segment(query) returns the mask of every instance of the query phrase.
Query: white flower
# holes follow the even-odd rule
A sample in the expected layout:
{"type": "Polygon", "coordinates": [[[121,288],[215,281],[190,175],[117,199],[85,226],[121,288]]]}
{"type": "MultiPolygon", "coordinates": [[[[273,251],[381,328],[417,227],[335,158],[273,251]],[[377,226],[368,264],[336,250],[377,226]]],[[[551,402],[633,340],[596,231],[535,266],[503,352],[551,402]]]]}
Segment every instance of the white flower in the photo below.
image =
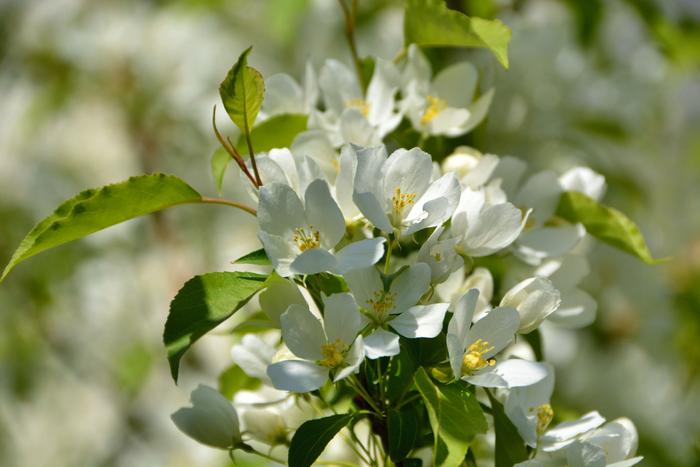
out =
{"type": "MultiPolygon", "coordinates": [[[[311,182],[317,179],[325,179],[324,175],[316,161],[304,155],[293,156],[288,148],[272,149],[268,152],[256,154],[256,162],[261,179],[264,184],[280,183],[290,186],[297,194],[303,194],[311,182]]],[[[259,197],[259,192],[241,170],[240,177],[250,196],[256,201],[259,197]]],[[[249,171],[253,174],[252,163],[248,159],[247,164],[249,171]]]]}
{"type": "Polygon", "coordinates": [[[384,238],[367,239],[355,242],[336,252],[331,252],[345,235],[345,222],[341,212],[329,191],[328,185],[325,181],[318,179],[310,183],[306,190],[303,203],[291,187],[278,183],[264,185],[260,190],[257,215],[260,227],[259,237],[276,271],[284,278],[293,274],[312,274],[327,271],[341,274],[349,270],[370,266],[378,261],[383,253],[384,238]]]}
{"type": "Polygon", "coordinates": [[[263,409],[249,408],[244,411],[241,416],[243,424],[247,433],[251,435],[256,440],[274,446],[288,443],[288,428],[283,418],[280,413],[270,409],[263,409]]]}
{"type": "Polygon", "coordinates": [[[491,273],[487,268],[477,266],[465,280],[464,275],[464,270],[460,269],[451,275],[442,283],[436,286],[436,292],[441,299],[450,303],[452,309],[454,309],[460,299],[462,299],[463,295],[471,289],[477,289],[479,294],[473,320],[479,320],[485,313],[491,309],[491,301],[493,297],[494,283],[491,273]]]}
{"type": "Polygon", "coordinates": [[[516,359],[510,359],[498,362],[493,357],[511,342],[519,326],[518,312],[511,308],[499,307],[492,310],[481,319],[472,324],[472,320],[478,299],[478,290],[472,289],[458,302],[448,326],[447,337],[447,346],[450,364],[455,378],[464,380],[478,386],[496,388],[510,388],[534,384],[547,376],[547,371],[539,363],[516,359]]]}
{"type": "Polygon", "coordinates": [[[559,182],[563,190],[570,191],[574,191],[582,193],[597,201],[602,198],[606,190],[606,182],[604,176],[587,167],[575,167],[562,174],[559,178],[559,182]]]}
{"type": "Polygon", "coordinates": [[[419,250],[417,257],[418,262],[427,264],[431,270],[431,283],[435,284],[440,283],[446,280],[450,274],[462,267],[464,263],[462,257],[454,253],[454,249],[458,240],[454,238],[449,238],[440,240],[440,235],[444,232],[444,227],[440,226],[435,229],[419,250]]]}
{"type": "Polygon", "coordinates": [[[304,77],[301,86],[297,83],[295,79],[288,75],[283,73],[272,75],[265,79],[265,94],[263,102],[262,112],[266,118],[281,114],[308,114],[316,106],[319,96],[319,90],[315,72],[311,63],[307,62],[304,77]]]}
{"type": "Polygon", "coordinates": [[[348,142],[364,146],[380,144],[385,135],[397,127],[403,115],[395,110],[395,95],[398,89],[400,77],[394,63],[376,58],[374,73],[368,87],[365,99],[355,73],[337,60],[327,60],[321,71],[319,82],[326,110],[322,112],[312,112],[309,121],[309,127],[322,129],[327,133],[334,146],[338,147],[348,142]]]}
{"type": "Polygon", "coordinates": [[[322,322],[312,314],[308,308],[297,305],[291,305],[281,318],[282,333],[285,344],[298,359],[280,361],[269,366],[267,372],[274,386],[279,389],[295,392],[308,392],[319,388],[326,382],[332,371],[334,383],[358,371],[364,356],[363,337],[358,335],[364,324],[353,297],[349,294],[345,293],[325,297],[324,318],[322,322]]]}
{"type": "Polygon", "coordinates": [[[458,204],[460,192],[459,183],[454,174],[449,173],[431,183],[432,163],[431,156],[416,147],[410,150],[401,149],[395,150],[388,159],[384,146],[363,149],[357,153],[357,169],[355,174],[353,199],[358,208],[373,225],[388,234],[396,232],[400,235],[408,235],[425,228],[439,226],[448,219],[458,204]]]}
{"type": "Polygon", "coordinates": [[[233,405],[222,395],[214,389],[200,384],[191,394],[192,407],[181,408],[171,415],[171,419],[180,430],[188,436],[205,445],[226,449],[237,446],[241,441],[238,417],[233,405]]]}
{"type": "Polygon", "coordinates": [[[525,334],[530,332],[537,328],[542,322],[558,308],[561,302],[560,293],[552,284],[550,280],[540,277],[531,277],[517,284],[507,292],[501,300],[500,305],[506,307],[510,307],[516,309],[520,318],[519,333],[525,334]]]}
{"type": "Polygon", "coordinates": [[[263,340],[255,334],[245,334],[240,343],[231,347],[231,355],[233,362],[239,366],[248,376],[259,379],[266,384],[272,384],[267,374],[267,369],[276,353],[276,349],[263,340]]]}
{"type": "Polygon", "coordinates": [[[488,154],[484,155],[476,149],[465,146],[458,146],[442,163],[442,170],[445,172],[455,172],[463,186],[469,187],[473,189],[477,189],[485,185],[500,162],[498,156],[488,154]]]}
{"type": "Polygon", "coordinates": [[[409,338],[432,338],[438,335],[442,329],[445,314],[449,305],[445,303],[426,305],[415,305],[428,290],[430,278],[430,269],[426,264],[418,263],[404,270],[393,279],[387,291],[376,267],[352,271],[344,276],[363,314],[373,328],[372,332],[364,339],[366,356],[371,359],[399,354],[399,336],[392,331],[409,338]]]}
{"type": "Polygon", "coordinates": [[[403,74],[403,92],[405,97],[401,104],[416,130],[429,135],[442,135],[453,137],[462,135],[470,131],[484,119],[490,106],[493,95],[493,88],[476,100],[472,102],[478,76],[476,70],[471,64],[464,62],[449,66],[436,75],[431,83],[432,70],[429,63],[416,45],[411,45],[408,50],[407,61],[403,74]]]}
{"type": "Polygon", "coordinates": [[[557,310],[548,316],[548,320],[560,326],[568,328],[577,328],[587,326],[594,322],[597,309],[597,301],[587,293],[577,287],[578,283],[589,273],[588,261],[582,255],[568,255],[562,258],[552,259],[543,262],[535,271],[535,276],[548,277],[561,294],[561,303],[557,310]]]}
{"type": "Polygon", "coordinates": [[[553,413],[550,402],[554,386],[554,371],[551,365],[544,363],[537,363],[545,369],[547,376],[538,382],[532,385],[509,389],[504,405],[505,413],[518,431],[522,439],[531,447],[536,447],[538,440],[544,433],[553,417],[553,413]]]}
{"type": "Polygon", "coordinates": [[[452,216],[451,234],[460,239],[458,246],[464,253],[474,257],[487,256],[505,248],[515,241],[522,231],[529,215],[529,211],[523,216],[520,210],[510,203],[506,202],[491,204],[487,202],[486,192],[483,188],[476,190],[465,188],[461,195],[459,203],[452,216]]]}

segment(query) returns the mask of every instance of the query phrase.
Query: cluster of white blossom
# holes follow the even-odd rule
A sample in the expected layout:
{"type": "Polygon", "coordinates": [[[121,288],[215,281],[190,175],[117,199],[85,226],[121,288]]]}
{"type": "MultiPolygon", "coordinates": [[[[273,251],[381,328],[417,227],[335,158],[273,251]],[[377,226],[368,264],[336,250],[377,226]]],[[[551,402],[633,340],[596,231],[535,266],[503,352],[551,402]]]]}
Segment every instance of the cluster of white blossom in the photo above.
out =
{"type": "Polygon", "coordinates": [[[585,167],[576,167],[560,175],[545,170],[525,178],[527,166],[518,159],[482,153],[462,146],[438,163],[420,148],[388,150],[382,142],[405,118],[420,135],[456,137],[467,133],[485,118],[494,92],[490,90],[474,99],[478,73],[467,62],[450,66],[433,77],[431,67],[418,48],[411,46],[402,66],[378,59],[365,94],[355,73],[338,61],[328,60],[317,76],[310,65],[301,85],[285,74],[267,78],[264,118],[286,113],[308,114],[308,129],[297,136],[290,148],[281,148],[255,155],[263,186],[249,188],[257,202],[258,236],[275,272],[259,298],[260,308],[279,331],[246,335],[232,349],[233,360],[247,375],[263,382],[260,391],[236,394],[244,430],[232,405],[216,391],[202,386],[192,393],[193,406],[174,413],[173,420],[185,433],[206,444],[224,448],[248,445],[241,440],[285,447],[293,430],[315,414],[308,398],[296,395],[316,391],[331,381],[359,390],[355,374],[369,361],[401,354],[402,340],[444,338],[446,360],[434,369],[444,382],[462,380],[499,401],[525,444],[533,449],[531,459],[517,465],[626,466],[638,463],[636,430],[628,418],[607,422],[596,411],[549,428],[555,415],[550,402],[554,386],[553,366],[537,360],[526,336],[546,321],[571,329],[591,324],[596,316],[596,302],[577,286],[589,270],[579,245],[586,234],[585,227],[560,220],[555,213],[562,191],[579,191],[598,201],[606,189],[605,178],[585,167]],[[482,258],[511,254],[531,273],[512,287],[496,296],[493,275],[482,258]],[[312,294],[307,291],[309,278],[318,274],[332,275],[343,287],[341,292],[312,294]]]}

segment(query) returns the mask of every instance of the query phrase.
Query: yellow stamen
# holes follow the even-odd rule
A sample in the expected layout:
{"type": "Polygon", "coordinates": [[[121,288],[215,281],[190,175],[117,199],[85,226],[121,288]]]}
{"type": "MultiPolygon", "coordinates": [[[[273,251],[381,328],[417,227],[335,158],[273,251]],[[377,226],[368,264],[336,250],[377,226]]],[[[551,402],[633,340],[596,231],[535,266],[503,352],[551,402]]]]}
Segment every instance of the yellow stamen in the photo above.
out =
{"type": "Polygon", "coordinates": [[[495,359],[484,359],[483,355],[495,349],[493,346],[490,346],[489,342],[481,339],[478,339],[469,346],[463,358],[462,367],[463,374],[470,374],[482,368],[495,365],[495,359]]]}
{"type": "Polygon", "coordinates": [[[550,404],[544,404],[536,407],[537,412],[537,416],[536,431],[538,436],[542,436],[547,428],[551,422],[553,418],[554,414],[553,410],[550,404]]]}
{"type": "Polygon", "coordinates": [[[416,196],[416,193],[402,193],[400,187],[396,187],[394,190],[394,193],[392,197],[392,205],[395,216],[401,217],[404,209],[409,206],[414,204],[416,196]]]}
{"type": "Polygon", "coordinates": [[[447,108],[447,102],[435,96],[429,95],[426,98],[428,104],[422,116],[421,120],[421,124],[425,125],[429,123],[435,119],[440,112],[447,108]]]}
{"type": "Polygon", "coordinates": [[[293,240],[301,251],[303,252],[309,249],[319,247],[320,243],[320,232],[311,225],[307,226],[309,227],[303,228],[298,228],[294,229],[293,234],[293,240]]]}
{"type": "Polygon", "coordinates": [[[394,308],[395,302],[395,294],[381,290],[373,292],[374,297],[368,300],[367,303],[372,314],[372,315],[378,322],[383,323],[389,312],[394,308]]]}
{"type": "Polygon", "coordinates": [[[359,110],[366,118],[368,115],[370,110],[370,106],[364,99],[360,98],[350,99],[345,101],[346,108],[353,108],[359,110]]]}
{"type": "Polygon", "coordinates": [[[334,368],[340,366],[344,362],[344,358],[343,354],[346,349],[346,344],[339,339],[338,340],[321,345],[321,351],[324,358],[318,362],[319,365],[330,368],[334,368]]]}

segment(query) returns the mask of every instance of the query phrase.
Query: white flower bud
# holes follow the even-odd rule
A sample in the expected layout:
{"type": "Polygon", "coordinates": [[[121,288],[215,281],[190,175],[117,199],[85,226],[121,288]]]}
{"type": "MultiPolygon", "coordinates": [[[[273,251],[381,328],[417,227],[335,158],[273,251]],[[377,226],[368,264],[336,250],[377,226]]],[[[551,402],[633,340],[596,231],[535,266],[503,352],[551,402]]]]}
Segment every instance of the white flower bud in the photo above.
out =
{"type": "Polygon", "coordinates": [[[559,178],[559,182],[563,189],[567,191],[574,191],[582,193],[597,201],[602,198],[606,190],[606,184],[605,177],[598,173],[587,167],[575,167],[562,174],[559,178]]]}
{"type": "Polygon", "coordinates": [[[226,449],[237,446],[241,441],[238,416],[231,402],[213,388],[200,384],[191,394],[192,407],[181,408],[171,415],[171,419],[180,430],[188,436],[205,445],[226,449]]]}
{"type": "Polygon", "coordinates": [[[516,309],[520,316],[520,326],[518,332],[525,334],[530,332],[537,328],[545,318],[555,311],[560,305],[561,300],[559,291],[555,288],[549,280],[541,277],[532,277],[521,282],[508,291],[501,301],[500,305],[506,307],[511,307],[516,309]]]}
{"type": "Polygon", "coordinates": [[[255,439],[271,446],[275,446],[288,443],[286,422],[279,413],[266,409],[248,409],[243,412],[242,417],[245,431],[255,439]]]}

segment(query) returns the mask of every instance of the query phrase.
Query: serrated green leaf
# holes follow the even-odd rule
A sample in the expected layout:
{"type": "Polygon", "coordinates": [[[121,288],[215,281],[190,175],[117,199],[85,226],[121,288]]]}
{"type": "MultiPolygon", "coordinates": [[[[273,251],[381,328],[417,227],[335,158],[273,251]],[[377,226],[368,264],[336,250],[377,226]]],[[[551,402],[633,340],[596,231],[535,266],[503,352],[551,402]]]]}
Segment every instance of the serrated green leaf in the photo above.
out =
{"type": "Polygon", "coordinates": [[[562,194],[557,210],[557,215],[573,223],[582,223],[589,234],[610,245],[620,249],[639,258],[648,264],[655,264],[665,259],[654,259],[641,232],[635,223],[618,210],[603,205],[582,193],[570,191],[562,194]]]}
{"type": "Polygon", "coordinates": [[[389,455],[394,462],[398,462],[404,459],[411,451],[414,446],[420,431],[420,416],[415,405],[408,405],[399,410],[389,408],[387,422],[389,455]]]}
{"type": "Polygon", "coordinates": [[[267,275],[247,272],[216,272],[194,277],[185,283],[170,304],[170,311],[165,324],[163,339],[166,349],[173,379],[177,382],[180,359],[194,342],[225,320],[244,305],[259,291],[264,288],[267,275]]]}
{"type": "Polygon", "coordinates": [[[489,20],[467,16],[458,11],[449,9],[445,4],[444,0],[408,0],[404,18],[404,34],[406,47],[412,43],[426,47],[471,47],[486,48],[490,50],[504,67],[508,69],[508,47],[511,37],[511,29],[499,20],[489,20]]]}
{"type": "Polygon", "coordinates": [[[508,418],[504,412],[503,406],[487,391],[491,406],[492,414],[494,422],[494,429],[496,438],[495,443],[495,467],[511,467],[520,462],[527,460],[528,454],[524,442],[519,435],[517,429],[508,418]]]}
{"type": "Polygon", "coordinates": [[[247,57],[253,48],[249,47],[241,55],[220,85],[219,90],[224,107],[232,120],[244,134],[248,133],[253,127],[264,98],[264,80],[259,71],[247,65],[247,57]]]}
{"type": "Polygon", "coordinates": [[[460,465],[464,459],[471,441],[477,434],[486,432],[487,424],[481,408],[474,394],[468,391],[462,382],[458,382],[447,385],[435,384],[422,367],[415,374],[414,381],[419,392],[426,405],[431,426],[434,436],[433,461],[436,466],[451,466],[460,465]]]}
{"type": "Polygon", "coordinates": [[[99,188],[86,190],[61,204],[53,213],[35,226],[22,241],[5,268],[0,278],[1,282],[17,264],[45,250],[67,243],[121,222],[176,205],[201,201],[201,195],[182,180],[172,175],[157,173],[128,178],[128,180],[99,188]]]}
{"type": "Polygon", "coordinates": [[[290,467],[308,467],[312,465],[321,454],[327,445],[335,435],[353,419],[354,414],[338,414],[305,422],[296,431],[291,441],[288,456],[288,463],[290,467]]]}
{"type": "Polygon", "coordinates": [[[234,395],[239,391],[244,390],[255,390],[261,386],[261,381],[255,378],[248,376],[238,365],[232,365],[221,373],[219,376],[218,383],[219,392],[227,398],[227,399],[232,400],[234,395]]]}
{"type": "Polygon", "coordinates": [[[220,147],[212,155],[210,163],[212,175],[217,192],[221,195],[225,173],[229,163],[231,161],[231,157],[225,149],[220,147]]]}
{"type": "Polygon", "coordinates": [[[271,263],[264,249],[260,249],[254,251],[239,258],[232,262],[234,264],[242,264],[257,265],[270,266],[271,263]]]}
{"type": "MultiPolygon", "coordinates": [[[[251,139],[254,143],[254,151],[259,152],[268,151],[274,148],[283,148],[290,147],[296,136],[307,128],[308,115],[300,114],[280,114],[272,117],[260,123],[253,128],[251,132],[251,139]]],[[[249,151],[244,134],[240,135],[236,143],[236,149],[243,155],[248,155],[249,151]]]]}

